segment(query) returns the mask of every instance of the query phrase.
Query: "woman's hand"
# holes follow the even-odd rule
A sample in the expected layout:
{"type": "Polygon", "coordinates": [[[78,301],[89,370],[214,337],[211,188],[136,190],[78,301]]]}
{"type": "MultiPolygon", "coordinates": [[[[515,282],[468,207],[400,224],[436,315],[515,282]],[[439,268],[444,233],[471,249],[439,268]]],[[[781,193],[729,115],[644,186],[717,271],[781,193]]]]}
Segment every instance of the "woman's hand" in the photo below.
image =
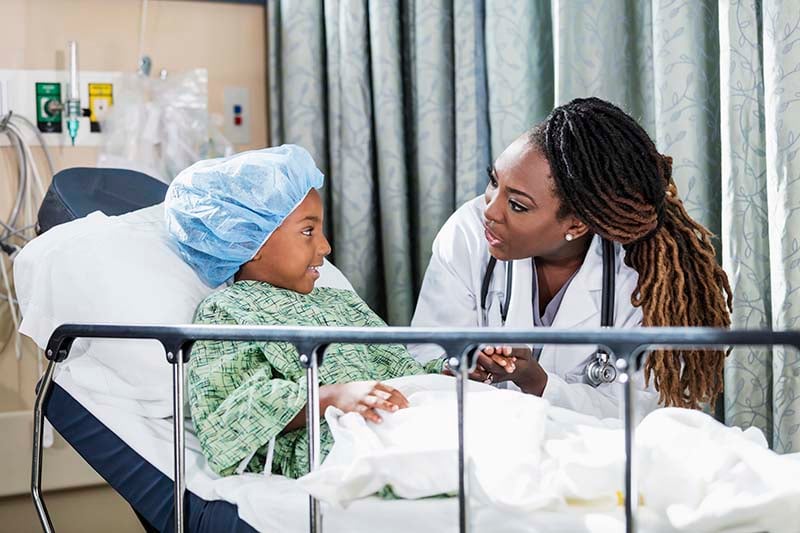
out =
{"type": "MultiPolygon", "coordinates": [[[[531,349],[527,347],[495,346],[484,346],[479,353],[475,370],[469,374],[469,378],[489,384],[511,380],[524,392],[541,396],[547,382],[547,374],[532,356],[531,349]]],[[[453,375],[450,371],[444,372],[453,375]]]]}
{"type": "Polygon", "coordinates": [[[324,407],[332,405],[345,412],[356,412],[362,415],[365,419],[374,423],[381,423],[382,419],[376,410],[382,410],[392,412],[409,407],[408,400],[399,390],[377,381],[359,381],[341,384],[327,385],[320,388],[321,402],[324,407]]]}

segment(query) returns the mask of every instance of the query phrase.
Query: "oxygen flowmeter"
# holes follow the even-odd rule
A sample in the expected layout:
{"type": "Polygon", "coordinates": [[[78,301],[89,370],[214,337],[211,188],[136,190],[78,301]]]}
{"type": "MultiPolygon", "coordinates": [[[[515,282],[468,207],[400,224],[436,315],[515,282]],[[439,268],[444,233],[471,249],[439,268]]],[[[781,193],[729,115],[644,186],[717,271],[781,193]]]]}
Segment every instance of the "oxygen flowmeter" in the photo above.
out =
{"type": "Polygon", "coordinates": [[[47,132],[59,132],[62,114],[67,123],[67,130],[73,146],[78,135],[79,119],[84,114],[81,107],[78,68],[78,47],[76,41],[68,41],[69,77],[65,100],[61,102],[60,87],[56,84],[37,83],[37,121],[41,130],[47,132]],[[48,125],[43,129],[42,124],[48,125]]]}

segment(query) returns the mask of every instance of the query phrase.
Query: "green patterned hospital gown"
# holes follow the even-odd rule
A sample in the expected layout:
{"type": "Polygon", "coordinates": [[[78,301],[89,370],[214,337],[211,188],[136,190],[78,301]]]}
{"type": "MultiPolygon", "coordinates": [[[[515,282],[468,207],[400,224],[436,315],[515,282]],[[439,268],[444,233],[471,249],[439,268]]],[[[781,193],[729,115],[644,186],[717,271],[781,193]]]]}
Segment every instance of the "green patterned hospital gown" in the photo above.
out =
{"type": "MultiPolygon", "coordinates": [[[[296,478],[308,472],[308,440],[305,428],[279,435],[285,427],[306,405],[305,372],[292,345],[282,342],[251,342],[205,341],[196,343],[188,367],[188,381],[191,413],[203,452],[211,468],[220,475],[232,475],[244,461],[249,461],[244,471],[259,472],[264,470],[269,440],[276,436],[272,466],[272,472],[296,478]]],[[[353,291],[317,287],[308,295],[278,288],[262,282],[240,281],[210,296],[199,305],[195,318],[195,323],[253,325],[356,326],[378,327],[386,325],[353,291]]],[[[442,361],[437,359],[423,368],[401,345],[333,345],[326,352],[324,363],[318,371],[321,385],[364,380],[384,380],[400,376],[441,371],[442,361]]],[[[321,435],[323,458],[332,447],[332,437],[324,420],[321,435]]]]}

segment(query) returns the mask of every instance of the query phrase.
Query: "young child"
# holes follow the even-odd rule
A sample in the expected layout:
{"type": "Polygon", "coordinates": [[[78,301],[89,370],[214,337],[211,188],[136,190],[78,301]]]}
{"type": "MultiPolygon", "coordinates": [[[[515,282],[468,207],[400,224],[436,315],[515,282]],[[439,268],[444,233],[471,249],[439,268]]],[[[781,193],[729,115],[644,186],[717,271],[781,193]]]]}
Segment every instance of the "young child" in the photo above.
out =
{"type": "MultiPolygon", "coordinates": [[[[195,322],[207,324],[319,326],[382,326],[386,325],[353,291],[314,287],[324,257],[330,253],[330,246],[322,231],[323,211],[320,193],[324,178],[308,153],[298,146],[286,145],[276,148],[247,152],[224,159],[202,161],[181,172],[170,186],[165,203],[168,228],[184,258],[209,286],[217,287],[232,278],[235,283],[207,297],[196,310],[195,322]]],[[[188,366],[190,408],[202,449],[211,469],[221,475],[268,470],[294,478],[308,472],[308,439],[305,427],[306,392],[305,373],[294,347],[288,343],[207,341],[195,343],[188,366]]],[[[380,380],[441,370],[441,359],[423,367],[400,345],[335,345],[326,350],[325,363],[319,369],[321,412],[329,406],[360,413],[368,422],[381,423],[378,410],[393,411],[409,406],[405,396],[380,380]]],[[[323,421],[321,436],[323,456],[331,448],[332,438],[323,421]]]]}

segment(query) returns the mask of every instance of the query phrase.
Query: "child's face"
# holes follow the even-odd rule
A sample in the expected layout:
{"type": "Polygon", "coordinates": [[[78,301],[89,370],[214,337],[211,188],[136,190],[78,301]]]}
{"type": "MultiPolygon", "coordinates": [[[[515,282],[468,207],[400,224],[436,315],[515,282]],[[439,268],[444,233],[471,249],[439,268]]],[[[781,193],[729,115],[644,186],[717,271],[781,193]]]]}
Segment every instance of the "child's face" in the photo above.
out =
{"type": "Polygon", "coordinates": [[[323,214],[321,197],[316,189],[312,189],[300,204],[272,234],[253,259],[241,267],[237,279],[249,279],[267,282],[275,286],[306,294],[311,292],[319,275],[317,268],[323,264],[323,259],[332,250],[322,230],[323,214]]]}

